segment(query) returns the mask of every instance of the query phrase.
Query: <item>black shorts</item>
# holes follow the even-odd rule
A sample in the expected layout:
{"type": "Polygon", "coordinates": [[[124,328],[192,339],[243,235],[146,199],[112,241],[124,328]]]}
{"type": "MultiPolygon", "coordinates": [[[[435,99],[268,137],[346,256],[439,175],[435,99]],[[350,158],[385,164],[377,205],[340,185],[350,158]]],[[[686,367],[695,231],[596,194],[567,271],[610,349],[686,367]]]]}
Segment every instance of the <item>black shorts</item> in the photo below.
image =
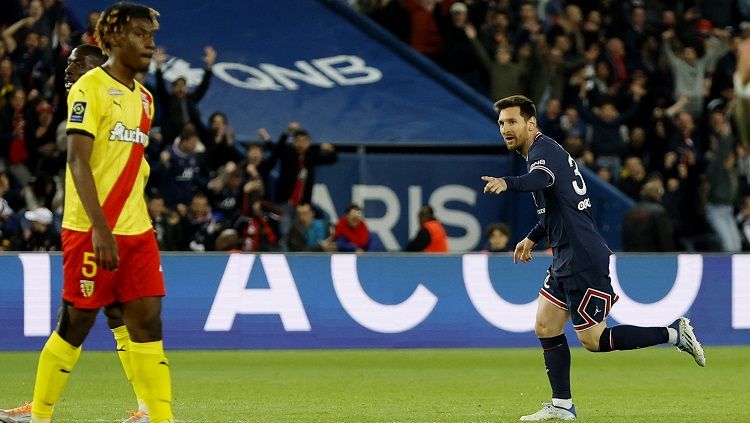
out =
{"type": "Polygon", "coordinates": [[[547,275],[539,294],[556,306],[570,313],[574,329],[578,331],[585,330],[605,320],[609,314],[612,306],[619,298],[612,288],[608,269],[595,267],[569,276],[559,277],[552,276],[550,268],[547,271],[547,275]]]}

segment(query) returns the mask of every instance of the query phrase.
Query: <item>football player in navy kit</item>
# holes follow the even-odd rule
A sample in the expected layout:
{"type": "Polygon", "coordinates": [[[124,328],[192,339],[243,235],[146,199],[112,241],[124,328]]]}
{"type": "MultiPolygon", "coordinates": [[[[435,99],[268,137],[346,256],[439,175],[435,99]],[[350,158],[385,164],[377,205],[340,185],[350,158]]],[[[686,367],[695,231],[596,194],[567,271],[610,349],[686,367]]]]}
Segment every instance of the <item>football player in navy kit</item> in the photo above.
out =
{"type": "Polygon", "coordinates": [[[682,316],[667,327],[641,327],[626,325],[607,327],[606,320],[611,308],[619,300],[611,285],[609,275],[609,258],[611,251],[598,231],[591,214],[591,201],[587,194],[587,186],[575,160],[554,140],[541,133],[537,128],[536,109],[532,101],[523,96],[517,95],[502,99],[495,103],[500,131],[509,150],[519,153],[527,160],[528,172],[521,176],[492,177],[483,175],[485,193],[498,195],[507,191],[531,192],[536,204],[539,222],[515,248],[514,262],[530,262],[534,245],[546,238],[553,251],[553,260],[540,291],[535,331],[540,340],[552,392],[552,400],[535,413],[521,417],[521,421],[564,420],[575,420],[576,414],[570,387],[570,352],[564,330],[568,320],[572,319],[573,326],[580,341],[587,350],[595,352],[636,349],[669,342],[693,356],[697,364],[705,366],[704,352],[688,319],[682,316]]]}

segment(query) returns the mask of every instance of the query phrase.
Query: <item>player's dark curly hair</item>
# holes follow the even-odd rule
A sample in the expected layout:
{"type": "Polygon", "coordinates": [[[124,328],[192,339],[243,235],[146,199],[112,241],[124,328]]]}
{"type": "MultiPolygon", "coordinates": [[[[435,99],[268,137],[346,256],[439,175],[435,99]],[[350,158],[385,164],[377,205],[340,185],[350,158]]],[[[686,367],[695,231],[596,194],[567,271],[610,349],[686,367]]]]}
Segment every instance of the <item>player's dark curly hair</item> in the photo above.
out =
{"type": "Polygon", "coordinates": [[[504,109],[512,107],[519,107],[521,116],[528,121],[532,117],[536,117],[536,108],[532,100],[522,95],[514,95],[501,99],[494,104],[495,111],[499,113],[504,109]]]}
{"type": "Polygon", "coordinates": [[[105,55],[110,55],[112,46],[111,41],[113,36],[121,30],[132,19],[149,19],[156,30],[159,26],[157,19],[159,14],[155,9],[139,4],[124,2],[119,2],[109,7],[101,14],[96,26],[95,33],[95,38],[105,55]]]}

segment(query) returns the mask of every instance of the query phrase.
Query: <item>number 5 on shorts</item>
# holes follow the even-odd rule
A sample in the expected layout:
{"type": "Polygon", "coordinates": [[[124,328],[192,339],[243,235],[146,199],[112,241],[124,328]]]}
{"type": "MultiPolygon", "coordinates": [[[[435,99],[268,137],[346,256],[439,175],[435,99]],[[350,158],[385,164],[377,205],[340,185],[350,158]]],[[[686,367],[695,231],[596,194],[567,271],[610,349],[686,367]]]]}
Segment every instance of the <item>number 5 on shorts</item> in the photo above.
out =
{"type": "Polygon", "coordinates": [[[95,261],[95,254],[92,252],[84,252],[83,257],[82,273],[84,277],[88,278],[92,278],[96,275],[97,271],[97,265],[95,261]]]}

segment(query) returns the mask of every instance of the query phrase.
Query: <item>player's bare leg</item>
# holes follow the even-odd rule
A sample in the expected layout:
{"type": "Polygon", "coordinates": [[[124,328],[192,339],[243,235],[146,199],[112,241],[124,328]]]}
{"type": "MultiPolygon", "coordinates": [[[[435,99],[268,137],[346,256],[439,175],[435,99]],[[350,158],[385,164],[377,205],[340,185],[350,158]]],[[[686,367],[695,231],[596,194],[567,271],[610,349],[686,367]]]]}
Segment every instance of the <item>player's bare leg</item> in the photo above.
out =
{"type": "Polygon", "coordinates": [[[151,421],[158,423],[173,422],[171,380],[168,361],[164,353],[162,340],[161,297],[146,297],[127,302],[123,306],[124,321],[130,336],[130,355],[133,373],[145,395],[145,400],[151,415],[151,421]]]}
{"type": "Polygon", "coordinates": [[[544,296],[540,296],[536,318],[535,333],[539,338],[543,348],[546,368],[552,391],[552,402],[543,404],[542,408],[535,413],[521,417],[521,421],[568,420],[575,420],[576,416],[570,388],[570,350],[564,333],[564,329],[570,317],[568,311],[553,303],[544,296]]]}

